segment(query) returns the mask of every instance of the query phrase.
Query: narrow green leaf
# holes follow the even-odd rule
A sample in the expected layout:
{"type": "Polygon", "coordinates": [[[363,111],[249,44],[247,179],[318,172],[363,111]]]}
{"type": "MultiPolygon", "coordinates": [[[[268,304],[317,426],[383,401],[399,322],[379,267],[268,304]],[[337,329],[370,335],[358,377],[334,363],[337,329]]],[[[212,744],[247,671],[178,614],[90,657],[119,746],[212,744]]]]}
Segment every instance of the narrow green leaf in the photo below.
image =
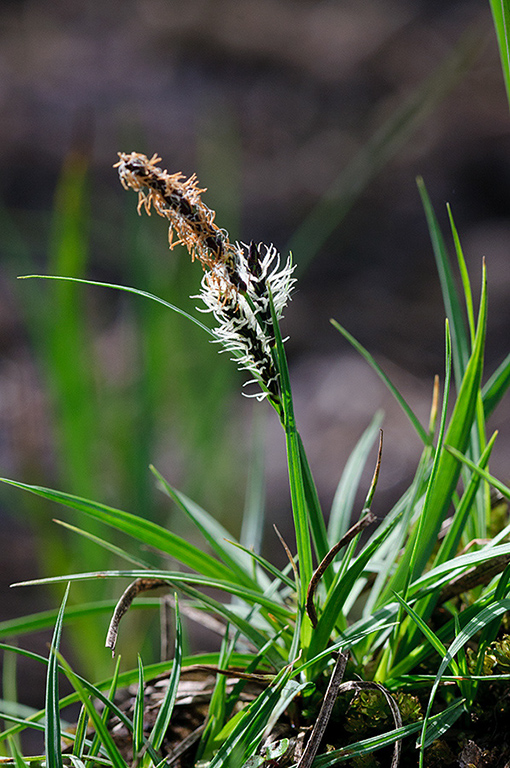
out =
{"type": "Polygon", "coordinates": [[[24,760],[18,748],[14,739],[10,737],[9,742],[9,747],[12,755],[14,759],[15,768],[29,768],[29,763],[24,760]]]}
{"type": "MultiPolygon", "coordinates": [[[[451,342],[448,318],[445,322],[446,338],[446,356],[445,367],[446,373],[439,431],[436,450],[433,459],[432,467],[424,498],[423,508],[415,528],[409,540],[390,585],[394,592],[402,592],[402,597],[407,598],[410,583],[421,573],[436,543],[439,529],[437,520],[428,513],[430,501],[433,495],[441,461],[449,398],[452,362],[451,357],[451,342]]],[[[400,625],[396,638],[399,656],[405,656],[409,649],[413,644],[417,635],[416,625],[409,628],[408,623],[400,625]]],[[[424,604],[421,604],[418,613],[426,617],[424,604]]]]}
{"type": "Polygon", "coordinates": [[[332,504],[328,526],[328,537],[329,545],[332,546],[341,539],[347,530],[351,519],[355,500],[362,474],[367,461],[369,453],[379,432],[383,417],[382,411],[378,411],[358,441],[347,461],[336,491],[332,504]]]}
{"type": "Polygon", "coordinates": [[[462,462],[479,475],[486,480],[496,489],[501,492],[504,497],[510,499],[510,488],[492,475],[486,470],[480,466],[477,465],[451,445],[446,445],[445,447],[448,452],[459,461],[462,462]]]}
{"type": "Polygon", "coordinates": [[[163,490],[188,517],[198,529],[211,548],[231,571],[231,577],[234,573],[240,582],[253,589],[260,589],[262,585],[250,575],[252,560],[248,557],[236,550],[230,540],[232,536],[220,523],[202,508],[182,493],[173,488],[152,465],[150,468],[163,490]]]}
{"type": "Polygon", "coordinates": [[[502,68],[508,100],[510,105],[510,45],[509,41],[510,23],[510,9],[508,4],[508,0],[490,0],[491,7],[499,50],[502,68]]]}
{"type": "MultiPolygon", "coordinates": [[[[422,721],[420,721],[386,733],[357,742],[317,757],[314,762],[314,768],[334,768],[340,763],[351,760],[353,756],[364,755],[370,755],[375,751],[422,730],[422,721]]],[[[431,718],[429,722],[430,727],[437,723],[450,721],[458,712],[456,720],[462,713],[464,704],[463,700],[457,700],[445,710],[431,718]]]]}
{"type": "Polygon", "coordinates": [[[122,548],[115,545],[109,541],[59,519],[54,519],[53,522],[60,526],[81,536],[98,545],[98,546],[132,564],[141,567],[150,568],[152,564],[139,558],[135,557],[122,548]]]}
{"type": "MultiPolygon", "coordinates": [[[[481,480],[479,474],[473,473],[457,507],[451,524],[444,538],[434,561],[434,565],[438,565],[455,556],[458,548],[465,525],[481,480]]],[[[478,466],[484,468],[487,466],[497,434],[495,432],[480,458],[478,466]]]]}
{"type": "MultiPolygon", "coordinates": [[[[275,681],[262,692],[247,708],[242,718],[238,722],[228,738],[223,743],[207,768],[222,768],[230,763],[240,765],[251,755],[245,753],[247,748],[258,734],[262,735],[269,716],[274,709],[285,685],[290,679],[292,672],[288,667],[284,667],[279,673],[275,681]],[[231,759],[234,754],[238,763],[236,763],[231,759]]],[[[295,696],[306,684],[296,687],[293,692],[295,696]]]]}
{"type": "Polygon", "coordinates": [[[127,286],[84,279],[70,276],[52,275],[33,274],[20,276],[18,279],[39,279],[63,281],[67,281],[101,287],[109,288],[141,296],[152,300],[176,312],[192,322],[202,330],[214,337],[214,333],[199,320],[183,310],[153,294],[142,290],[127,286]]]}
{"type": "Polygon", "coordinates": [[[306,593],[313,571],[311,541],[309,533],[309,523],[303,478],[303,468],[300,441],[296,426],[287,360],[278,321],[272,299],[270,305],[275,335],[282,404],[282,421],[286,436],[287,458],[292,509],[299,565],[300,583],[298,587],[300,607],[304,607],[306,600],[306,593]]]}
{"type": "Polygon", "coordinates": [[[142,661],[138,653],[138,683],[133,710],[133,756],[136,761],[140,760],[141,754],[144,744],[144,731],[143,727],[144,721],[144,673],[142,661]]]}
{"type": "Polygon", "coordinates": [[[117,747],[104,721],[95,708],[87,690],[78,676],[73,671],[68,663],[61,658],[60,661],[66,675],[76,691],[81,701],[88,713],[94,728],[100,739],[102,745],[109,757],[111,761],[113,768],[127,768],[127,765],[117,747]]]}
{"type": "MultiPolygon", "coordinates": [[[[316,556],[318,563],[324,558],[329,550],[328,538],[324,515],[322,511],[316,487],[302,440],[299,431],[297,435],[299,448],[301,465],[301,476],[306,504],[308,511],[308,519],[316,556]]],[[[330,574],[325,577],[325,583],[330,584],[330,574]]]]}
{"type": "Polygon", "coordinates": [[[64,768],[61,750],[61,733],[58,682],[58,666],[57,655],[60,644],[64,614],[70,588],[68,583],[57,618],[49,651],[48,665],[46,683],[45,712],[46,716],[45,735],[45,754],[48,768],[64,768]]]}
{"type": "Polygon", "coordinates": [[[81,759],[83,755],[88,726],[89,718],[86,708],[82,705],[76,726],[75,737],[73,745],[72,754],[81,759]]]}
{"type": "MultiPolygon", "coordinates": [[[[443,443],[462,451],[467,447],[475,417],[483,366],[487,311],[487,298],[485,272],[484,268],[482,278],[482,289],[476,335],[472,353],[466,368],[443,443]]],[[[427,494],[426,504],[422,516],[426,521],[427,530],[426,545],[419,548],[417,554],[414,573],[418,574],[422,572],[430,556],[442,523],[450,506],[460,473],[461,464],[442,446],[438,446],[439,459],[433,481],[427,494]]]]}
{"type": "Polygon", "coordinates": [[[469,329],[472,343],[474,340],[476,329],[471,287],[466,263],[457,229],[454,220],[450,205],[447,204],[448,215],[456,252],[457,256],[457,260],[461,277],[464,294],[469,329]]]}
{"type": "MultiPolygon", "coordinates": [[[[341,624],[344,603],[358,577],[368,565],[371,558],[391,532],[393,526],[381,526],[377,530],[375,535],[354,560],[342,577],[328,592],[317,625],[314,629],[307,656],[319,654],[328,644],[332,633],[336,625],[341,624]]],[[[398,519],[395,519],[393,525],[397,525],[398,519]]]]}
{"type": "MultiPolygon", "coordinates": [[[[90,693],[94,692],[96,697],[105,704],[101,717],[104,724],[106,725],[109,719],[118,708],[113,704],[117,688],[120,666],[121,657],[119,655],[116,662],[114,673],[108,693],[106,697],[102,694],[94,690],[94,687],[85,682],[85,687],[90,693]]],[[[97,757],[101,750],[101,741],[100,734],[96,731],[93,737],[92,743],[88,751],[87,757],[97,757]]],[[[132,725],[127,715],[123,714],[120,720],[126,727],[130,734],[133,729],[132,725]]],[[[83,706],[87,713],[87,708],[83,706]]]]}
{"type": "Polygon", "coordinates": [[[485,417],[488,419],[495,409],[507,391],[510,386],[510,352],[484,386],[482,390],[482,395],[485,417]]]}
{"type": "Polygon", "coordinates": [[[446,246],[429,197],[422,178],[417,178],[417,184],[425,212],[439,276],[445,309],[450,324],[452,339],[453,365],[457,387],[459,388],[469,356],[468,341],[464,318],[446,246]]]}
{"type": "MultiPolygon", "coordinates": [[[[434,632],[430,628],[417,612],[401,597],[397,593],[393,593],[396,598],[431,645],[442,659],[446,655],[447,649],[434,632]]],[[[461,672],[452,658],[451,662],[452,668],[452,673],[460,676],[461,672]]]]}
{"type": "MultiPolygon", "coordinates": [[[[225,724],[226,706],[226,684],[227,680],[225,675],[217,675],[216,678],[210,700],[204,729],[197,750],[195,761],[198,762],[210,760],[216,750],[216,746],[215,741],[225,724]]],[[[219,666],[224,669],[229,667],[231,653],[233,649],[232,644],[229,640],[229,628],[227,624],[222,641],[219,656],[219,666]]]]}
{"type": "Polygon", "coordinates": [[[503,614],[510,609],[510,600],[506,599],[497,602],[478,612],[475,618],[470,621],[451,644],[443,658],[440,665],[430,694],[420,740],[422,751],[424,748],[428,721],[435,697],[438,688],[443,674],[449,665],[451,665],[454,657],[465,644],[487,624],[497,616],[503,614]]]}
{"type": "Polygon", "coordinates": [[[267,597],[262,593],[247,588],[234,582],[229,582],[204,576],[186,573],[154,569],[149,571],[145,570],[115,570],[87,572],[62,576],[48,577],[18,583],[12,586],[23,586],[53,583],[83,581],[112,578],[127,578],[132,580],[140,578],[149,578],[162,579],[173,585],[183,585],[194,584],[210,588],[218,589],[237,596],[241,598],[249,604],[261,605],[272,613],[287,620],[292,619],[294,615],[292,611],[282,603],[267,597]]]}
{"type": "Polygon", "coordinates": [[[172,715],[177,694],[177,690],[180,677],[182,661],[182,627],[179,610],[177,594],[175,596],[175,645],[172,669],[164,699],[159,709],[156,721],[150,735],[149,740],[155,750],[159,750],[163,739],[167,731],[172,715]]]}
{"type": "Polygon", "coordinates": [[[285,573],[277,568],[268,560],[245,547],[235,542],[230,542],[235,546],[247,554],[273,576],[277,580],[283,583],[292,590],[295,590],[295,584],[293,580],[288,577],[285,573]]]}
{"type": "Polygon", "coordinates": [[[143,545],[154,547],[168,554],[193,569],[210,576],[222,578],[231,576],[230,571],[227,567],[182,538],[153,522],[129,513],[89,500],[62,492],[38,486],[30,485],[5,478],[0,478],[0,482],[16,487],[52,501],[62,504],[82,512],[141,541],[143,545]]]}
{"type": "Polygon", "coordinates": [[[339,323],[335,320],[331,318],[330,322],[363,357],[377,374],[397,401],[410,421],[420,438],[422,442],[426,445],[430,443],[430,438],[427,432],[421,424],[410,407],[400,393],[369,352],[339,323]]]}
{"type": "MultiPolygon", "coordinates": [[[[53,610],[48,610],[13,619],[0,622],[0,638],[8,638],[48,629],[54,626],[59,611],[53,610]]],[[[88,617],[99,614],[111,615],[117,603],[116,599],[79,605],[70,606],[66,607],[66,624],[74,620],[88,617]]],[[[145,598],[133,604],[131,610],[148,609],[154,609],[160,605],[160,598],[145,598]]]]}

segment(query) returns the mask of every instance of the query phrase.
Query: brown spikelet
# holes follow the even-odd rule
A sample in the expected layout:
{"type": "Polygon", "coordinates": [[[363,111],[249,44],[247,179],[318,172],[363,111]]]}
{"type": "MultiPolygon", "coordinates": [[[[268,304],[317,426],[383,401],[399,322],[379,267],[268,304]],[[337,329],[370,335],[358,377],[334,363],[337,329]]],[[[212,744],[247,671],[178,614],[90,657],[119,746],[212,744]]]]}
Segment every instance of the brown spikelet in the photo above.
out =
{"type": "Polygon", "coordinates": [[[228,239],[228,234],[214,223],[215,213],[202,202],[201,195],[205,190],[198,186],[198,181],[195,175],[187,179],[180,173],[170,174],[156,165],[162,159],[155,153],[150,159],[145,155],[134,152],[128,154],[119,152],[119,161],[113,166],[118,168],[121,182],[126,189],[130,187],[139,194],[138,211],[141,212],[142,206],[149,215],[152,205],[158,214],[168,219],[170,223],[169,234],[170,249],[177,244],[185,245],[193,259],[198,257],[204,268],[210,269],[218,262],[224,263],[228,266],[233,257],[235,248],[228,239]]]}

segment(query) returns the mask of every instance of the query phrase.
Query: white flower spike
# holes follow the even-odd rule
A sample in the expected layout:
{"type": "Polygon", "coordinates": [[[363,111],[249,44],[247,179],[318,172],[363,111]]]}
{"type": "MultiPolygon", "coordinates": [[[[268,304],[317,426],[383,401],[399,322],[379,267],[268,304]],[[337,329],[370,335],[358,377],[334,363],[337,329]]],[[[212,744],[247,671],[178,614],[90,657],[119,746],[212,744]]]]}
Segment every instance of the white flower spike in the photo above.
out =
{"type": "Polygon", "coordinates": [[[199,188],[196,176],[185,179],[181,173],[170,174],[156,165],[161,160],[156,154],[150,159],[139,153],[119,153],[118,169],[121,182],[125,188],[132,187],[139,195],[138,212],[143,208],[149,215],[152,207],[162,216],[169,220],[169,238],[170,248],[179,243],[185,245],[193,259],[199,258],[204,270],[200,293],[192,298],[200,298],[206,306],[199,311],[211,312],[219,325],[213,330],[217,340],[227,351],[231,352],[240,369],[246,369],[254,376],[262,391],[254,395],[259,399],[268,397],[275,406],[280,400],[279,375],[275,363],[274,352],[276,344],[271,313],[271,300],[278,320],[289,300],[295,280],[293,276],[294,267],[290,256],[282,267],[280,255],[274,245],[231,243],[228,234],[214,223],[215,213],[202,202],[201,195],[205,190],[199,188]]]}

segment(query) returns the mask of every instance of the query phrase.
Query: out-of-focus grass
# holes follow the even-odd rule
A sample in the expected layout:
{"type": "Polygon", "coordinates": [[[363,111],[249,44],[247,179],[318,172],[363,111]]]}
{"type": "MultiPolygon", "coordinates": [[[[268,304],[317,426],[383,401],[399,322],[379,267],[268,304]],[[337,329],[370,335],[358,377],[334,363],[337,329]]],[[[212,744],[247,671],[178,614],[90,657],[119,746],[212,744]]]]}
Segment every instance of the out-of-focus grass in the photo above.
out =
{"type": "MultiPolygon", "coordinates": [[[[218,512],[227,499],[236,500],[233,477],[239,478],[239,465],[233,470],[229,462],[227,402],[236,374],[204,336],[174,313],[163,312],[149,302],[124,302],[117,292],[93,296],[74,282],[39,283],[37,290],[27,281],[15,285],[28,332],[49,401],[54,444],[53,461],[42,455],[37,467],[32,459],[26,467],[27,476],[49,479],[58,486],[121,503],[145,517],[170,524],[168,504],[154,490],[148,464],[168,452],[187,489],[199,498],[210,495],[218,499],[218,512]]],[[[99,226],[91,209],[95,191],[91,188],[87,156],[73,151],[66,159],[57,188],[51,220],[41,232],[41,240],[47,239],[47,272],[82,277],[102,268],[90,260],[94,230],[99,226]]],[[[117,245],[123,261],[119,268],[124,280],[180,301],[195,291],[199,267],[180,257],[179,248],[170,255],[159,230],[154,239],[146,222],[126,206],[116,212],[122,223],[122,241],[117,245]]],[[[97,545],[51,524],[45,511],[31,503],[24,509],[37,530],[39,567],[44,573],[72,572],[86,564],[100,568],[105,556],[97,545]]],[[[31,235],[4,210],[11,256],[9,272],[25,273],[37,270],[31,235]]],[[[86,668],[96,673],[110,663],[106,651],[84,641],[74,644],[86,668]]],[[[104,627],[104,620],[89,616],[75,627],[76,636],[84,638],[104,627]]],[[[133,624],[133,649],[141,646],[147,623],[133,624]]],[[[110,587],[98,583],[96,597],[101,600],[110,596],[110,587]]],[[[80,603],[79,589],[73,598],[80,603]]],[[[188,298],[189,310],[195,304],[188,298]]]]}

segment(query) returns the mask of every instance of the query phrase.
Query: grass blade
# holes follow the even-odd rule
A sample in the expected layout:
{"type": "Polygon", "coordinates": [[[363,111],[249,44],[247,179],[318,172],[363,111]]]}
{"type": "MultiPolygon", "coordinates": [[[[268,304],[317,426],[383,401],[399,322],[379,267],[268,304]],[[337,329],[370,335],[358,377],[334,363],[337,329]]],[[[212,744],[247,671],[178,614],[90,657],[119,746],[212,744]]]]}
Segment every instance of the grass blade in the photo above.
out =
{"type": "MultiPolygon", "coordinates": [[[[271,312],[276,343],[277,366],[280,376],[282,410],[281,417],[286,437],[287,459],[292,509],[299,565],[300,584],[296,585],[298,589],[300,608],[304,608],[306,601],[306,591],[313,572],[312,552],[309,531],[309,519],[305,495],[303,477],[303,466],[300,440],[296,426],[287,360],[278,321],[272,300],[271,301],[271,312]]],[[[303,622],[303,626],[309,633],[310,627],[308,622],[303,622]]]]}
{"type": "Polygon", "coordinates": [[[355,498],[363,470],[368,459],[368,455],[379,432],[383,416],[382,411],[378,411],[358,441],[347,461],[336,490],[331,509],[328,527],[328,537],[329,545],[332,546],[339,541],[348,529],[352,514],[355,498]]]}
{"type": "Polygon", "coordinates": [[[446,246],[428,194],[422,178],[418,178],[417,183],[427,221],[440,281],[445,309],[450,325],[452,340],[453,365],[457,387],[460,385],[469,356],[468,341],[464,318],[446,246]]]}
{"type": "Polygon", "coordinates": [[[504,496],[505,498],[510,499],[510,488],[493,476],[486,470],[473,462],[458,450],[452,446],[446,445],[446,450],[456,459],[465,464],[476,473],[486,480],[504,496]]]}
{"type": "Polygon", "coordinates": [[[363,357],[378,375],[399,404],[408,417],[410,421],[420,438],[422,442],[426,445],[430,443],[430,438],[427,432],[421,424],[408,404],[370,353],[339,323],[335,320],[331,318],[330,322],[344,337],[363,357]]]}
{"type": "Polygon", "coordinates": [[[132,514],[86,499],[62,492],[38,486],[30,485],[0,477],[0,482],[13,486],[80,511],[141,541],[144,545],[153,547],[169,554],[176,559],[193,569],[206,575],[228,578],[231,574],[229,569],[206,553],[170,531],[150,521],[132,514]]]}
{"type": "Polygon", "coordinates": [[[145,570],[116,570],[85,572],[61,576],[47,577],[17,583],[12,586],[24,586],[66,582],[85,581],[112,578],[127,578],[133,580],[150,578],[164,580],[170,584],[179,585],[187,585],[194,584],[208,588],[221,590],[239,597],[249,604],[261,605],[276,616],[288,621],[294,618],[294,612],[278,600],[269,598],[264,594],[247,588],[235,582],[228,582],[204,576],[173,571],[153,569],[149,571],[145,570]]]}
{"type": "Polygon", "coordinates": [[[111,761],[113,768],[127,768],[127,765],[119,751],[102,718],[95,708],[88,692],[77,675],[73,671],[68,663],[61,658],[60,661],[66,675],[73,686],[88,714],[90,719],[103,747],[111,761]]]}
{"type": "Polygon", "coordinates": [[[58,666],[57,655],[60,644],[64,614],[70,588],[68,583],[57,618],[49,651],[48,665],[46,683],[45,713],[46,717],[45,734],[45,751],[47,768],[64,768],[61,750],[61,732],[58,685],[58,666]]]}
{"type": "Polygon", "coordinates": [[[509,40],[510,28],[510,9],[507,0],[490,0],[491,7],[496,35],[499,49],[502,68],[507,95],[508,100],[510,105],[510,44],[509,40]]]}
{"type": "Polygon", "coordinates": [[[142,661],[138,653],[138,685],[133,710],[133,756],[137,764],[140,759],[144,744],[144,731],[143,727],[144,719],[144,671],[142,661]]]}
{"type": "Polygon", "coordinates": [[[234,574],[239,578],[240,582],[257,590],[260,586],[258,581],[251,577],[250,573],[252,560],[237,549],[233,551],[233,544],[228,540],[233,537],[220,523],[202,508],[182,493],[173,488],[152,465],[151,470],[157,479],[163,490],[188,517],[198,529],[211,548],[230,570],[234,574]]]}
{"type": "Polygon", "coordinates": [[[149,741],[155,750],[159,750],[161,744],[169,725],[175,703],[180,675],[182,662],[182,627],[179,610],[177,594],[175,596],[175,645],[172,669],[164,699],[159,710],[158,715],[150,736],[149,741]]]}
{"type": "Polygon", "coordinates": [[[510,353],[509,353],[484,386],[482,390],[482,397],[484,409],[484,414],[487,420],[495,409],[507,391],[510,386],[510,353]]]}
{"type": "MultiPolygon", "coordinates": [[[[487,311],[486,277],[484,268],[482,278],[482,289],[476,335],[472,353],[466,368],[446,433],[444,443],[461,451],[465,450],[469,442],[472,427],[475,417],[483,367],[487,311]]],[[[426,507],[421,515],[426,522],[426,534],[427,546],[421,546],[416,559],[414,574],[418,574],[422,572],[430,556],[441,525],[450,505],[460,473],[460,465],[443,446],[437,446],[440,452],[435,475],[428,494],[426,507]]]]}
{"type": "Polygon", "coordinates": [[[454,657],[469,640],[472,636],[476,634],[486,625],[496,617],[510,610],[510,599],[504,599],[485,608],[478,613],[462,630],[450,646],[440,665],[430,694],[420,739],[421,747],[421,761],[425,745],[426,733],[430,714],[438,687],[442,677],[448,666],[452,664],[454,657]]]}
{"type": "MultiPolygon", "coordinates": [[[[7,620],[0,622],[0,638],[8,638],[48,629],[54,626],[59,611],[53,610],[47,610],[19,618],[7,620]]],[[[117,604],[116,600],[108,600],[95,602],[83,605],[67,606],[66,611],[66,624],[76,619],[87,618],[94,615],[111,614],[117,604]]],[[[161,601],[156,598],[145,598],[132,606],[134,610],[158,607],[161,601]]]]}
{"type": "Polygon", "coordinates": [[[85,279],[70,276],[52,275],[32,274],[20,276],[18,279],[42,279],[49,280],[66,281],[89,285],[99,287],[109,288],[141,296],[156,302],[176,312],[192,322],[208,334],[214,337],[213,332],[199,320],[185,311],[153,294],[145,291],[128,286],[85,279]]]}

